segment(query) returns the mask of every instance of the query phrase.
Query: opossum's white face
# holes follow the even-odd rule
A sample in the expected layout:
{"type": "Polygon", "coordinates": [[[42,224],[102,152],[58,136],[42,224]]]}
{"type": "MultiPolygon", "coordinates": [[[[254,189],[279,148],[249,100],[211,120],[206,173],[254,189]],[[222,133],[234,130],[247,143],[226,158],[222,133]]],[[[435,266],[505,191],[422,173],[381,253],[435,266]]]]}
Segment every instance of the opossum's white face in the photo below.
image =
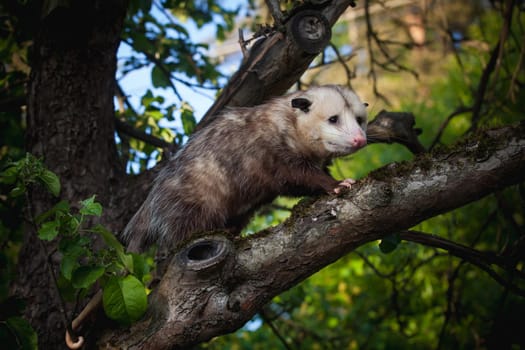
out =
{"type": "Polygon", "coordinates": [[[350,154],[366,145],[366,135],[367,119],[366,106],[353,91],[341,86],[329,85],[311,89],[293,99],[292,104],[297,114],[297,129],[309,146],[310,150],[318,156],[323,158],[350,154]]]}

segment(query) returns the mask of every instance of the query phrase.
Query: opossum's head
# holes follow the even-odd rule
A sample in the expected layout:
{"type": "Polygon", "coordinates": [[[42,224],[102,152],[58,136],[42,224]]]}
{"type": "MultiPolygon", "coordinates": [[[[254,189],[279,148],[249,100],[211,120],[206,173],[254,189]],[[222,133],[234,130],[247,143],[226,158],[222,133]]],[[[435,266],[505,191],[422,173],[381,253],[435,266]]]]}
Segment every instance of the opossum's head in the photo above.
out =
{"type": "Polygon", "coordinates": [[[324,158],[349,154],[354,152],[366,145],[366,135],[367,119],[366,106],[352,90],[336,85],[327,85],[309,89],[292,97],[291,104],[295,111],[297,130],[305,146],[317,156],[324,158]]]}

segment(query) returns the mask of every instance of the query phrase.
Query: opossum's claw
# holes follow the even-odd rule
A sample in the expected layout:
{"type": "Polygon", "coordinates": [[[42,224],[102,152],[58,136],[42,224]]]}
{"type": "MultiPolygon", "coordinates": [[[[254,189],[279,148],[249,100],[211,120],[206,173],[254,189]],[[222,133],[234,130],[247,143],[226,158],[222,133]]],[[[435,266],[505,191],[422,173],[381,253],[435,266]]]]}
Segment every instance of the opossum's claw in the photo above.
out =
{"type": "Polygon", "coordinates": [[[351,188],[354,183],[355,185],[356,181],[354,179],[348,178],[340,182],[336,188],[335,187],[333,191],[335,194],[339,194],[340,193],[342,188],[351,188]]]}

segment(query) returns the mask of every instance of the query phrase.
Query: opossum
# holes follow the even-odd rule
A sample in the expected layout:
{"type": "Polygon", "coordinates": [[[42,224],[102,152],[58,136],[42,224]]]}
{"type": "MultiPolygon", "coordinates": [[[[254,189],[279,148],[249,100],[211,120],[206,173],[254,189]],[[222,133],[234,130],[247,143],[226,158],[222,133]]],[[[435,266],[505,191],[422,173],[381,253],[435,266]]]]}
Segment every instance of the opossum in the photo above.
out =
{"type": "Polygon", "coordinates": [[[367,119],[366,106],[352,90],[338,85],[324,85],[278,97],[258,106],[243,108],[227,108],[208,125],[191,136],[186,144],[162,169],[145,201],[123,231],[123,239],[128,242],[128,251],[140,251],[152,243],[174,247],[191,237],[196,232],[221,229],[236,233],[240,232],[258,207],[273,200],[278,195],[302,196],[326,192],[338,192],[341,186],[350,186],[351,180],[337,181],[327,173],[325,165],[334,157],[350,154],[366,145],[366,133],[367,119]]]}

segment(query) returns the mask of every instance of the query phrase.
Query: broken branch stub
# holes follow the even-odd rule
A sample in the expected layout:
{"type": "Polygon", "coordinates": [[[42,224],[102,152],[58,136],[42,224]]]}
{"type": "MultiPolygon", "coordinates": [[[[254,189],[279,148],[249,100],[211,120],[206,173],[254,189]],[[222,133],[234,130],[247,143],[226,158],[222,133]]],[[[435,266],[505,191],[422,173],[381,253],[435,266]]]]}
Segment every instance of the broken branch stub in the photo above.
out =
{"type": "Polygon", "coordinates": [[[415,119],[413,113],[403,112],[388,112],[383,110],[367,125],[367,139],[368,143],[387,143],[389,144],[395,142],[403,145],[409,149],[413,154],[418,154],[426,152],[425,147],[419,142],[418,135],[420,135],[422,131],[418,128],[414,128],[415,124],[415,119]]]}

